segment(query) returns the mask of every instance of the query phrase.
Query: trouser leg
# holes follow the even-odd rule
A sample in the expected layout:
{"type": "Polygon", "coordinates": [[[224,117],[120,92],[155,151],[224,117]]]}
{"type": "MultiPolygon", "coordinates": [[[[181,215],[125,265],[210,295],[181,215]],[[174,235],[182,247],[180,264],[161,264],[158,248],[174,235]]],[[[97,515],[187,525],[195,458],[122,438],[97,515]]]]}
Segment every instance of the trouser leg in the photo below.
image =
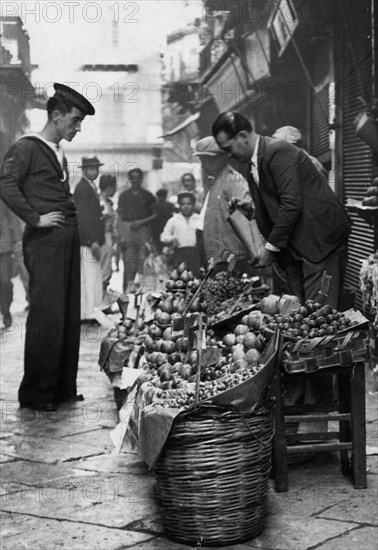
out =
{"type": "Polygon", "coordinates": [[[13,260],[11,254],[1,254],[0,257],[0,309],[3,316],[9,315],[10,311],[10,307],[13,299],[13,284],[11,280],[12,276],[12,269],[13,260]]]}
{"type": "Polygon", "coordinates": [[[63,358],[60,371],[58,390],[56,397],[61,398],[74,397],[77,393],[77,387],[76,387],[79,358],[80,336],[81,327],[80,320],[80,307],[81,299],[80,292],[81,288],[80,281],[80,250],[79,233],[73,229],[69,242],[66,243],[67,249],[66,256],[67,260],[65,266],[65,293],[66,305],[65,326],[63,346],[63,358]]]}
{"type": "MultiPolygon", "coordinates": [[[[76,325],[76,339],[70,340],[74,327],[67,324],[77,318],[77,311],[80,307],[80,301],[76,306],[76,313],[72,316],[72,304],[68,295],[72,288],[68,274],[72,266],[72,254],[79,255],[77,235],[77,226],[64,226],[60,228],[48,229],[27,228],[24,237],[24,252],[25,264],[29,272],[30,308],[26,324],[24,367],[24,376],[19,389],[19,402],[50,402],[55,399],[62,377],[62,371],[70,364],[77,368],[78,345],[77,340],[81,324],[76,325]]],[[[75,284],[80,285],[80,275],[76,273],[72,274],[77,277],[75,284]]]]}

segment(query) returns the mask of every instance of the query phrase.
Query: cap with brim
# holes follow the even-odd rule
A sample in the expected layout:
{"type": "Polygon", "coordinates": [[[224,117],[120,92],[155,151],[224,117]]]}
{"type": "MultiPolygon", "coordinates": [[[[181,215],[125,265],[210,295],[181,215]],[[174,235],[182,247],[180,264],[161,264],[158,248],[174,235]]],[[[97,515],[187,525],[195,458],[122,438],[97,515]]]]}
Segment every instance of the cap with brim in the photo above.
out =
{"type": "Polygon", "coordinates": [[[196,142],[196,152],[191,156],[217,156],[223,155],[227,154],[220,148],[215,140],[212,136],[208,136],[196,142]]]}
{"type": "Polygon", "coordinates": [[[178,203],[180,203],[182,199],[186,198],[190,198],[193,203],[197,202],[196,201],[196,198],[194,194],[190,192],[184,191],[185,192],[180,192],[177,196],[178,203]]]}
{"type": "Polygon", "coordinates": [[[303,136],[300,130],[292,126],[285,126],[276,130],[272,137],[278,139],[284,140],[290,143],[295,144],[301,141],[303,136]]]}
{"type": "Polygon", "coordinates": [[[92,167],[96,167],[103,166],[103,162],[102,164],[97,157],[82,157],[82,163],[79,167],[83,169],[86,168],[92,167]]]}
{"type": "Polygon", "coordinates": [[[64,101],[68,102],[73,106],[80,110],[84,115],[95,115],[95,110],[93,106],[85,97],[75,90],[69,87],[59,83],[54,83],[55,94],[54,95],[55,98],[60,98],[64,101]]]}

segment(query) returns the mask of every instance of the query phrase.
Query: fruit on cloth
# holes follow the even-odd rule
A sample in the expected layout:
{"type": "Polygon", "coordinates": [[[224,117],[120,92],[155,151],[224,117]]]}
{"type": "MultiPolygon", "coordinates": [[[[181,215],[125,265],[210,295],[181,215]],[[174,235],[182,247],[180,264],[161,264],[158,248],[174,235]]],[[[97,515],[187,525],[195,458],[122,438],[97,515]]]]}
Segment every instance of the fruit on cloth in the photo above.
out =
{"type": "Polygon", "coordinates": [[[159,305],[159,309],[163,312],[165,312],[169,314],[173,313],[173,296],[169,296],[159,305]]]}
{"type": "Polygon", "coordinates": [[[241,344],[237,344],[232,352],[232,359],[234,362],[237,361],[241,360],[245,358],[245,354],[243,345],[241,344]]]}
{"type": "Polygon", "coordinates": [[[184,263],[186,262],[182,262],[182,264],[181,262],[177,268],[177,271],[180,276],[187,268],[186,264],[184,263]]]}
{"type": "Polygon", "coordinates": [[[257,337],[255,333],[253,332],[247,332],[243,337],[243,341],[242,341],[244,348],[248,350],[250,348],[255,348],[256,346],[257,337]]]}
{"type": "MultiPolygon", "coordinates": [[[[229,373],[222,377],[211,381],[204,382],[200,382],[199,391],[199,400],[200,402],[206,399],[213,397],[242,383],[254,376],[259,371],[262,366],[257,365],[252,368],[245,368],[239,369],[233,373],[229,373]]],[[[195,405],[195,392],[194,383],[190,386],[186,386],[180,389],[173,391],[170,390],[158,392],[158,396],[161,400],[161,406],[168,408],[180,408],[189,409],[195,405]]]]}
{"type": "Polygon", "coordinates": [[[247,322],[248,326],[254,330],[258,331],[262,325],[263,321],[263,316],[261,312],[252,312],[248,314],[248,317],[247,322]]]}
{"type": "Polygon", "coordinates": [[[242,324],[238,324],[240,325],[237,325],[234,331],[234,332],[236,336],[248,334],[249,330],[248,326],[242,324]]]}
{"type": "Polygon", "coordinates": [[[261,300],[260,307],[261,312],[269,315],[273,315],[277,313],[278,311],[278,303],[280,299],[280,297],[273,294],[269,294],[271,295],[265,297],[261,300]]]}
{"type": "Polygon", "coordinates": [[[260,353],[256,348],[251,348],[247,350],[245,354],[245,359],[247,363],[247,364],[251,364],[258,363],[258,362],[260,359],[261,354],[260,353]]]}
{"type": "Polygon", "coordinates": [[[223,339],[223,344],[228,347],[233,347],[231,346],[235,345],[236,338],[234,333],[228,333],[230,334],[226,334],[223,339]]]}

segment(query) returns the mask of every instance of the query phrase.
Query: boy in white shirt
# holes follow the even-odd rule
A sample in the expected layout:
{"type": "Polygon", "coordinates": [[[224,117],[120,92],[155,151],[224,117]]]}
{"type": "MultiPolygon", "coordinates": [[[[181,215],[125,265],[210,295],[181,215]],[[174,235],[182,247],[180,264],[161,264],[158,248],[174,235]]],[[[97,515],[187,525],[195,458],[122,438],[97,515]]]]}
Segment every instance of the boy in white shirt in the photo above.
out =
{"type": "Polygon", "coordinates": [[[196,275],[201,267],[200,262],[200,255],[197,247],[196,234],[196,230],[198,225],[199,215],[194,212],[196,199],[193,193],[189,192],[183,192],[178,194],[178,201],[180,212],[169,219],[165,226],[160,238],[163,244],[175,247],[171,262],[173,268],[177,268],[180,263],[185,262],[187,269],[192,271],[196,275]]]}

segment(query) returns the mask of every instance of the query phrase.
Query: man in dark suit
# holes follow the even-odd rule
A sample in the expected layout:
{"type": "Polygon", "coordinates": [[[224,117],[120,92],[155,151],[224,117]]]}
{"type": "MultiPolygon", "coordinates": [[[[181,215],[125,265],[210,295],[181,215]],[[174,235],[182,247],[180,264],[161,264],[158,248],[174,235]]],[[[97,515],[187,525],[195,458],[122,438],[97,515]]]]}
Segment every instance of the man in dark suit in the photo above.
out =
{"type": "MultiPolygon", "coordinates": [[[[345,209],[331,189],[321,176],[306,153],[291,144],[281,140],[260,136],[254,132],[248,119],[236,112],[220,113],[212,128],[213,135],[221,149],[239,161],[249,163],[248,182],[255,205],[255,217],[262,233],[267,240],[266,247],[262,250],[257,268],[270,265],[274,259],[285,269],[292,292],[300,298],[302,302],[307,299],[316,299],[320,289],[323,270],[333,277],[328,302],[333,307],[337,308],[347,256],[347,242],[350,229],[350,223],[345,209]]],[[[238,204],[246,211],[247,204],[238,204]]]]}
{"type": "Polygon", "coordinates": [[[105,241],[105,228],[102,207],[100,203],[100,190],[95,183],[99,175],[99,169],[103,164],[95,157],[91,158],[83,157],[81,167],[83,172],[83,176],[75,188],[73,196],[78,216],[81,251],[81,320],[94,320],[95,308],[99,307],[102,301],[102,279],[101,256],[101,248],[105,241]]]}
{"type": "Polygon", "coordinates": [[[27,320],[24,359],[24,376],[19,389],[20,406],[45,411],[56,410],[56,403],[64,401],[75,401],[84,399],[76,391],[80,338],[80,247],[77,216],[69,185],[67,163],[60,142],[63,138],[70,142],[81,128],[81,124],[86,115],[94,115],[95,109],[81,94],[62,84],[54,84],[55,94],[47,103],[48,120],[40,133],[21,137],[5,155],[0,176],[0,196],[26,224],[23,239],[23,249],[25,262],[30,278],[30,307],[27,320]]]}

